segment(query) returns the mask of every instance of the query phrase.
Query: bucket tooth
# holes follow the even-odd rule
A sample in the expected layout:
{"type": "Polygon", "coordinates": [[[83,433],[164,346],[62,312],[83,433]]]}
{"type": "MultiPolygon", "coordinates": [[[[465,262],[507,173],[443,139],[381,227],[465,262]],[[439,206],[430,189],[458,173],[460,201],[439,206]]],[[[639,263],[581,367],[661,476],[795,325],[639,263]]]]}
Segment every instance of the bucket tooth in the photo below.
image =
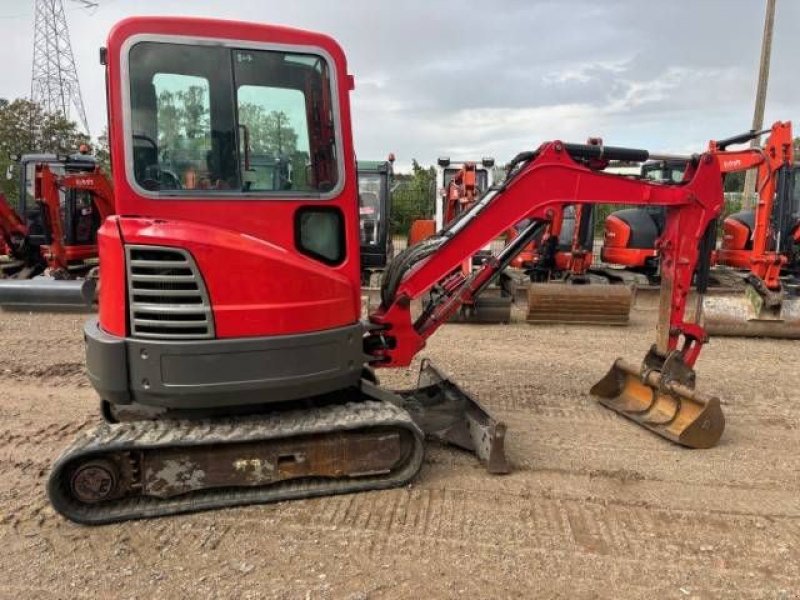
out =
{"type": "Polygon", "coordinates": [[[716,446],[724,429],[725,421],[718,398],[703,394],[685,385],[675,382],[664,382],[660,372],[652,370],[643,375],[640,370],[619,358],[607,374],[591,388],[591,393],[599,398],[601,404],[673,442],[687,447],[701,449],[716,446]]]}
{"type": "Polygon", "coordinates": [[[758,298],[753,296],[754,292],[741,293],[743,294],[706,296],[703,303],[703,312],[704,326],[709,336],[763,337],[772,338],[800,339],[800,297],[785,297],[779,307],[771,308],[762,305],[758,298]]]}
{"type": "Polygon", "coordinates": [[[632,289],[624,285],[551,283],[531,283],[528,290],[528,311],[525,319],[530,323],[561,323],[623,325],[628,324],[633,297],[632,289]]]}

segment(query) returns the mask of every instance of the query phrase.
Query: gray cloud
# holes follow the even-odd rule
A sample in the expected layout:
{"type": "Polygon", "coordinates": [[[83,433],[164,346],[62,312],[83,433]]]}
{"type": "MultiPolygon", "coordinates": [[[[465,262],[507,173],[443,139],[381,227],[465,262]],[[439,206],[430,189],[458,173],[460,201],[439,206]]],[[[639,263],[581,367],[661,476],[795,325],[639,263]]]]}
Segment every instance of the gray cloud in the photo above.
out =
{"type": "MultiPolygon", "coordinates": [[[[168,0],[99,0],[102,7],[90,16],[74,9],[69,12],[74,47],[94,134],[105,126],[102,70],[97,65],[97,50],[113,22],[132,14],[187,14],[278,23],[329,33],[344,46],[357,86],[352,98],[357,150],[361,158],[381,157],[393,150],[404,165],[413,157],[428,163],[441,154],[468,157],[492,154],[501,160],[550,138],[581,140],[590,135],[602,135],[607,142],[676,151],[697,150],[710,138],[725,136],[749,128],[763,19],[763,3],[750,0],[715,0],[654,3],[631,0],[563,1],[443,2],[412,0],[400,3],[310,0],[301,2],[195,0],[191,3],[168,0]]],[[[795,57],[800,49],[795,24],[800,22],[800,2],[779,1],[766,120],[798,118],[795,57]]],[[[12,0],[0,0],[0,24],[17,60],[5,65],[0,97],[27,94],[29,80],[32,9],[12,0]]]]}

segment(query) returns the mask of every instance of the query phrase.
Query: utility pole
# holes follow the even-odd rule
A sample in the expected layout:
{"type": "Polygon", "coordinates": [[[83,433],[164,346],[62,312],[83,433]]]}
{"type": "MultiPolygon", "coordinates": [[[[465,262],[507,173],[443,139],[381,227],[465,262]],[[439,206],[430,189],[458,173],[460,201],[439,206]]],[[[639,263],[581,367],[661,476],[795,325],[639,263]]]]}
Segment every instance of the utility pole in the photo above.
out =
{"type": "MultiPolygon", "coordinates": [[[[65,14],[63,0],[35,0],[34,44],[31,87],[31,99],[39,104],[48,112],[61,114],[69,120],[72,110],[88,135],[89,127],[81,92],[65,14]]],[[[88,0],[73,0],[86,8],[96,8],[98,3],[88,0]]]]}
{"type": "MultiPolygon", "coordinates": [[[[764,114],[770,63],[775,9],[776,0],[766,0],[766,11],[763,34],[757,87],[752,129],[758,131],[763,129],[764,114]]],[[[757,172],[754,168],[746,172],[745,178],[743,204],[743,209],[751,209],[755,197],[757,172]]],[[[760,146],[760,136],[752,140],[751,147],[760,146]]]]}

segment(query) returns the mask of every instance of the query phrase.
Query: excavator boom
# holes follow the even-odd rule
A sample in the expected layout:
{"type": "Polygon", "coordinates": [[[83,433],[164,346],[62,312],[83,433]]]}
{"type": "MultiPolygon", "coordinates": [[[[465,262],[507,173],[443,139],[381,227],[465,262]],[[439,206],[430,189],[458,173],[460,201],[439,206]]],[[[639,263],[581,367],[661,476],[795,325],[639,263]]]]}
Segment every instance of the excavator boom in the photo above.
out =
{"type": "MultiPolygon", "coordinates": [[[[656,343],[642,365],[642,381],[653,393],[645,397],[632,390],[633,380],[626,385],[623,367],[615,367],[605,379],[617,379],[624,382],[611,393],[608,384],[594,387],[604,404],[673,441],[695,447],[713,447],[724,429],[724,420],[716,405],[695,394],[679,394],[694,387],[693,366],[706,339],[702,326],[685,321],[684,314],[693,274],[703,252],[710,257],[708,240],[723,204],[719,162],[713,154],[706,153],[693,160],[684,184],[670,185],[628,179],[594,170],[587,164],[601,149],[589,145],[567,144],[558,141],[545,144],[536,151],[518,156],[510,177],[498,188],[490,189],[460,221],[442,231],[439,235],[403,252],[387,272],[382,287],[382,306],[371,318],[374,327],[366,342],[375,366],[406,366],[424,346],[426,341],[463,303],[471,300],[549,222],[560,217],[565,205],[577,203],[592,204],[613,203],[666,206],[667,225],[659,246],[662,254],[662,287],[656,343]],[[495,258],[467,277],[454,271],[461,260],[504,231],[527,218],[531,224],[495,258]],[[430,291],[433,299],[416,319],[411,318],[410,303],[430,291]],[[678,393],[681,401],[671,403],[672,411],[665,415],[660,405],[678,393]],[[698,418],[704,424],[696,434],[698,418]],[[658,377],[643,376],[654,372],[658,377]],[[681,435],[691,429],[692,435],[681,435]]],[[[606,156],[645,161],[649,153],[640,150],[605,148],[606,156]]]]}

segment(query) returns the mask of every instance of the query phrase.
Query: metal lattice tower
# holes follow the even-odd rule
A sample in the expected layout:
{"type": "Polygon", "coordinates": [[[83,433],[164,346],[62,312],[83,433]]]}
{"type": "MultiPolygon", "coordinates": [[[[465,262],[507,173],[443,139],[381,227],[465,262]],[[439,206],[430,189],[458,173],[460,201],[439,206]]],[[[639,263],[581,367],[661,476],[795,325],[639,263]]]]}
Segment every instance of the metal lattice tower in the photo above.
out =
{"type": "MultiPolygon", "coordinates": [[[[31,94],[32,100],[40,104],[47,112],[58,113],[69,119],[74,110],[75,120],[79,121],[88,135],[89,128],[81,92],[66,20],[63,0],[35,0],[35,23],[31,94]]],[[[94,6],[93,2],[78,0],[85,6],[94,6]]]]}

